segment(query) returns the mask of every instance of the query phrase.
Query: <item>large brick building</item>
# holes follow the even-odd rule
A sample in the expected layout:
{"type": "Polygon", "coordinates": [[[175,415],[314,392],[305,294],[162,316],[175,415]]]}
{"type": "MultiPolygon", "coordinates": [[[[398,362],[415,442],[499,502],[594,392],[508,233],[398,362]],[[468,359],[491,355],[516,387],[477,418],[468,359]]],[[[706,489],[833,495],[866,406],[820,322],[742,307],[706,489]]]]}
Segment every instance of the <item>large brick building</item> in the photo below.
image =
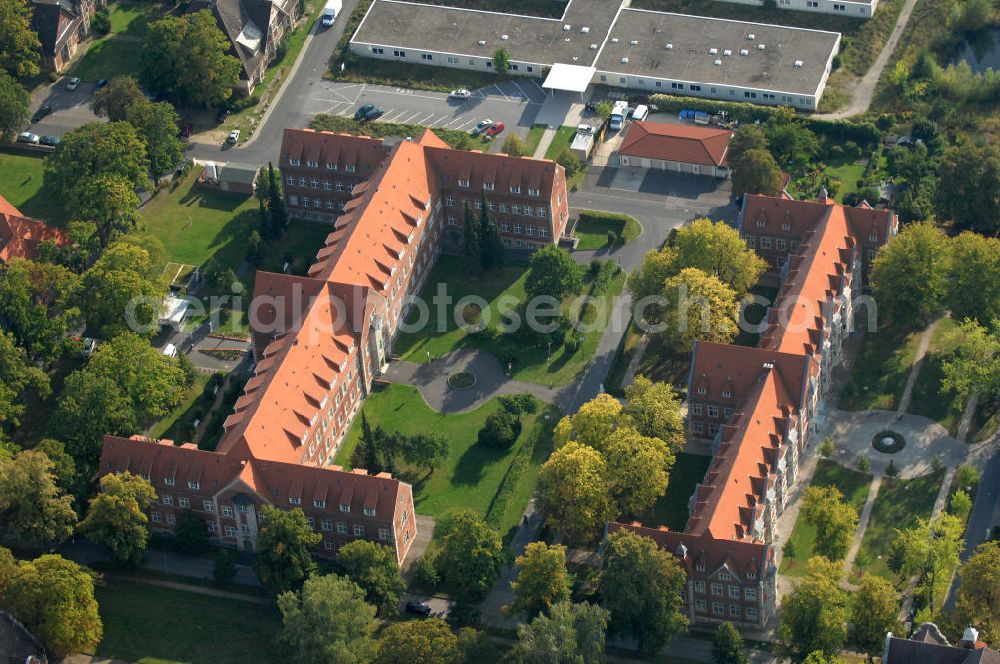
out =
{"type": "Polygon", "coordinates": [[[664,549],[676,555],[689,575],[683,598],[689,619],[697,624],[727,620],[746,627],[763,627],[775,610],[777,573],[774,567],[774,525],[783,508],[812,434],[823,420],[824,400],[833,367],[840,362],[842,337],[853,328],[853,296],[859,289],[871,253],[898,231],[896,217],[889,211],[842,207],[826,197],[815,203],[748,195],[740,218],[748,246],[757,248],[761,237],[787,237],[783,253],[768,255],[772,269],[780,269],[781,288],[765,319],[758,348],[699,342],[694,347],[688,392],[688,431],[692,439],[711,442],[714,455],[708,471],[689,501],[689,519],[682,533],[635,524],[609,524],[609,532],[625,528],[654,539],[664,549]]]}
{"type": "Polygon", "coordinates": [[[191,509],[204,516],[214,537],[223,544],[254,550],[261,507],[301,508],[324,539],[319,555],[332,555],[342,543],[360,537],[394,546],[399,561],[405,559],[416,533],[411,486],[388,475],[345,471],[332,463],[366,395],[385,368],[407,297],[418,292],[434,262],[460,203],[459,194],[479,202],[481,191],[524,189],[487,200],[504,217],[501,201],[531,201],[534,223],[548,232],[537,236],[552,241],[565,228],[566,198],[564,170],[552,162],[452,151],[430,132],[391,147],[370,139],[291,129],[285,131],[281,160],[289,209],[294,216],[319,216],[334,223],[307,276],[258,272],[249,313],[256,363],[243,393],[225,422],[223,436],[215,452],[138,437],[105,437],[100,473],[128,471],[149,478],[160,498],[150,513],[151,528],[171,532],[177,521],[177,509],[191,509]],[[306,200],[323,195],[320,207],[306,200]]]}

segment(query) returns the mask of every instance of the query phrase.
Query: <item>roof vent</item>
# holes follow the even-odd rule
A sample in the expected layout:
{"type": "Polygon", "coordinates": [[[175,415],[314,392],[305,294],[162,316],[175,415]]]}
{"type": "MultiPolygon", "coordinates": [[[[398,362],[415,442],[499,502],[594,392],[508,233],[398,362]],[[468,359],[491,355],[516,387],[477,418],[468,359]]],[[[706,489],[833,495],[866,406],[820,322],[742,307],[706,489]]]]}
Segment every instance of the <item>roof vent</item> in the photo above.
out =
{"type": "Polygon", "coordinates": [[[671,43],[667,43],[665,46],[665,50],[673,50],[673,44],[671,43]]]}
{"type": "Polygon", "coordinates": [[[486,41],[484,40],[479,40],[477,45],[484,46],[486,45],[486,41]]]}
{"type": "Polygon", "coordinates": [[[591,29],[587,26],[582,26],[580,32],[583,34],[589,34],[590,30],[591,29]]]}
{"type": "Polygon", "coordinates": [[[709,53],[712,55],[714,55],[718,54],[718,49],[714,47],[709,49],[709,53]]]}
{"type": "Polygon", "coordinates": [[[749,50],[747,49],[741,49],[740,51],[740,55],[743,56],[748,56],[749,52],[749,50]]]}
{"type": "Polygon", "coordinates": [[[723,55],[726,57],[730,57],[732,55],[732,51],[729,49],[727,49],[723,51],[723,55]]]}
{"type": "Polygon", "coordinates": [[[567,24],[564,24],[563,29],[565,31],[570,31],[571,29],[571,25],[567,24]]]}
{"type": "Polygon", "coordinates": [[[625,57],[621,58],[621,63],[624,64],[628,64],[629,60],[629,58],[628,57],[625,57]]]}
{"type": "Polygon", "coordinates": [[[750,33],[747,35],[747,39],[750,41],[756,40],[755,39],[755,35],[754,33],[750,33]]]}
{"type": "Polygon", "coordinates": [[[501,36],[501,40],[505,41],[509,39],[509,36],[506,34],[502,34],[501,36]]]}
{"type": "Polygon", "coordinates": [[[721,66],[722,62],[719,58],[714,61],[714,65],[717,66],[721,66]]]}
{"type": "Polygon", "coordinates": [[[578,61],[578,56],[572,56],[572,61],[578,61]]]}
{"type": "Polygon", "coordinates": [[[630,43],[631,46],[636,46],[638,45],[638,41],[636,40],[631,40],[630,43]]]}
{"type": "Polygon", "coordinates": [[[616,37],[612,37],[611,40],[611,42],[616,44],[619,43],[619,39],[616,37]]]}
{"type": "Polygon", "coordinates": [[[592,43],[589,48],[591,49],[589,50],[596,50],[598,49],[598,45],[596,43],[592,43]]]}
{"type": "Polygon", "coordinates": [[[803,63],[804,64],[802,60],[796,60],[795,62],[794,60],[794,65],[796,68],[800,68],[803,67],[803,63]]]}
{"type": "Polygon", "coordinates": [[[568,37],[564,39],[564,42],[569,42],[572,40],[568,37]]]}
{"type": "Polygon", "coordinates": [[[766,45],[764,43],[760,43],[757,47],[758,50],[763,51],[766,49],[766,45]]]}

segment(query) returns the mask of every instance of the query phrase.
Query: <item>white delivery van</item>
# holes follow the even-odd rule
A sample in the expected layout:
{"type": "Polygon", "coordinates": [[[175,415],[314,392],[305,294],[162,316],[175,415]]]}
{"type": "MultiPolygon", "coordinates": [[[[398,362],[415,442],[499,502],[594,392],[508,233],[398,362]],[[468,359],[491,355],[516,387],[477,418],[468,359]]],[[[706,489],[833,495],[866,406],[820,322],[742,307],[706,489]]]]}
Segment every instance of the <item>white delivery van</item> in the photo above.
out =
{"type": "Polygon", "coordinates": [[[631,117],[633,121],[642,121],[646,119],[649,113],[649,108],[645,105],[640,104],[636,106],[633,112],[631,117]]]}
{"type": "Polygon", "coordinates": [[[321,17],[321,22],[324,27],[329,27],[334,23],[342,8],[342,0],[328,0],[325,5],[321,17]]]}

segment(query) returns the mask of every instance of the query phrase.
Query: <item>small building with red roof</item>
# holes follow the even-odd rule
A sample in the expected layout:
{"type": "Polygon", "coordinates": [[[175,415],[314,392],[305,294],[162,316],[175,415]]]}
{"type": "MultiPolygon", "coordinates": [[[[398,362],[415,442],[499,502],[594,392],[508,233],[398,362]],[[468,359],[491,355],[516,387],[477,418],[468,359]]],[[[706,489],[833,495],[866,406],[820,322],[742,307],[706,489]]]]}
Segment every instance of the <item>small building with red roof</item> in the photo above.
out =
{"type": "Polygon", "coordinates": [[[0,263],[7,262],[14,258],[22,258],[33,260],[38,257],[39,247],[44,241],[52,241],[59,244],[65,243],[65,235],[61,229],[51,227],[41,220],[26,217],[14,206],[0,195],[0,263]]]}
{"type": "Polygon", "coordinates": [[[625,167],[636,167],[726,178],[729,173],[727,154],[733,131],[726,129],[683,124],[657,123],[637,120],[631,124],[618,150],[619,163],[625,167]]]}

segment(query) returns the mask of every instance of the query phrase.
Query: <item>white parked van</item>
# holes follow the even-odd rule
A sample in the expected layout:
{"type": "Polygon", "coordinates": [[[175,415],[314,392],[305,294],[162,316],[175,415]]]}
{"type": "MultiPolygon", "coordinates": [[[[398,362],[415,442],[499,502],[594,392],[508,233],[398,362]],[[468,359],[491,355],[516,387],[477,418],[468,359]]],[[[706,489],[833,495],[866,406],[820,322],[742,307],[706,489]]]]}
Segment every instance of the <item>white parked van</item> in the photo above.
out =
{"type": "Polygon", "coordinates": [[[175,345],[168,343],[164,348],[162,352],[164,356],[173,358],[177,356],[178,351],[175,345]]]}
{"type": "Polygon", "coordinates": [[[321,22],[324,27],[332,26],[340,12],[342,8],[342,0],[328,0],[325,5],[321,17],[321,22]]]}
{"type": "Polygon", "coordinates": [[[649,108],[645,105],[640,104],[635,107],[631,116],[633,121],[642,121],[646,119],[649,113],[649,108]]]}

